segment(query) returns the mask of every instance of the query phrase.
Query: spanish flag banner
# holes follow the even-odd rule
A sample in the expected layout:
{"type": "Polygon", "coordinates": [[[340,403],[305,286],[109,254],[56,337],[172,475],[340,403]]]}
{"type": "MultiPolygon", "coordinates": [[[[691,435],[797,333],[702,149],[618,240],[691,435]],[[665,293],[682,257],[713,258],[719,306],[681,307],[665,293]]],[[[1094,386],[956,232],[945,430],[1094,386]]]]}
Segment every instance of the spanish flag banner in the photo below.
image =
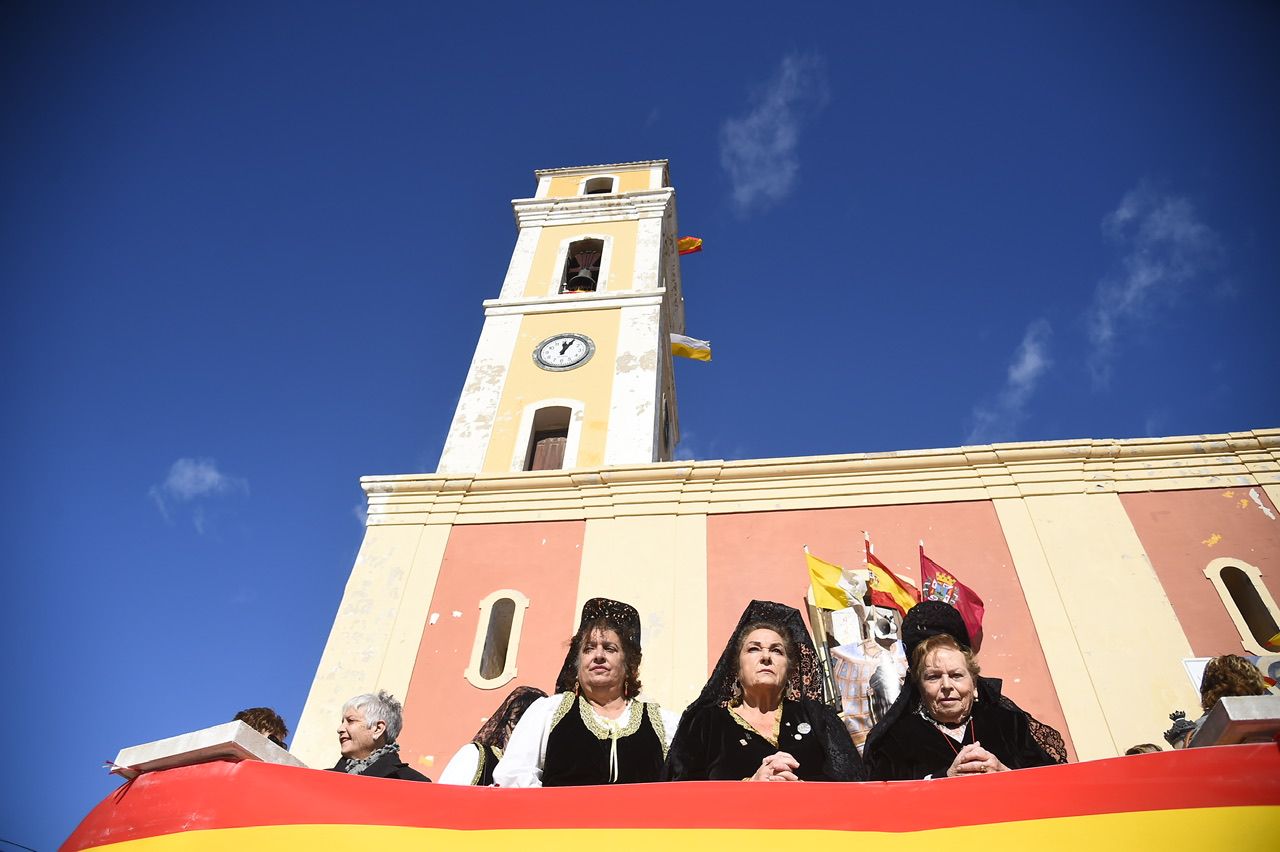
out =
{"type": "Polygon", "coordinates": [[[770,848],[892,849],[896,852],[937,852],[940,848],[993,852],[1159,849],[1163,852],[1274,848],[1280,816],[1280,749],[1270,742],[1163,752],[941,780],[770,785],[767,808],[745,802],[742,782],[656,783],[534,789],[496,789],[379,779],[252,761],[214,761],[145,773],[107,795],[66,840],[62,850],[110,849],[119,852],[218,852],[226,849],[279,852],[325,849],[430,850],[434,852],[549,852],[593,845],[619,849],[658,848],[668,852],[770,848]]]}
{"type": "Polygon", "coordinates": [[[692,338],[681,334],[672,333],[670,337],[671,343],[671,351],[673,356],[688,358],[694,360],[708,362],[712,361],[711,346],[709,341],[692,338]]]}
{"type": "Polygon", "coordinates": [[[869,536],[865,540],[866,564],[872,575],[870,586],[871,604],[890,607],[897,610],[905,617],[907,611],[919,601],[919,593],[912,584],[894,574],[872,552],[869,536]]]}
{"type": "Polygon", "coordinates": [[[702,238],[689,236],[678,238],[677,245],[679,255],[684,255],[701,252],[703,244],[702,238]]]}
{"type": "Polygon", "coordinates": [[[841,568],[810,553],[806,545],[804,551],[814,597],[814,605],[822,609],[833,610],[844,609],[850,605],[847,593],[837,585],[842,575],[841,568]]]}

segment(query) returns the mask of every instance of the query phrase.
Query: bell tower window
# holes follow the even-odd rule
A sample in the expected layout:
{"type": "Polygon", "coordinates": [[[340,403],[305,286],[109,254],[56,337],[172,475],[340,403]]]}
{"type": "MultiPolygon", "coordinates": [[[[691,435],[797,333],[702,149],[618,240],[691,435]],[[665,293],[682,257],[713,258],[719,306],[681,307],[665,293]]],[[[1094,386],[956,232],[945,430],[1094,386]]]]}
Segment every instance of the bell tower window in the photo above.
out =
{"type": "Polygon", "coordinates": [[[595,292],[600,278],[601,263],[604,251],[603,241],[598,239],[583,239],[570,244],[567,254],[560,289],[560,293],[579,292],[595,292]]]}
{"type": "Polygon", "coordinates": [[[609,176],[604,176],[587,179],[583,184],[582,189],[582,195],[612,194],[615,190],[616,178],[609,176]]]}
{"type": "Polygon", "coordinates": [[[563,468],[570,423],[571,409],[564,406],[550,406],[538,410],[534,416],[528,450],[524,469],[528,471],[547,470],[557,470],[563,468]]]}

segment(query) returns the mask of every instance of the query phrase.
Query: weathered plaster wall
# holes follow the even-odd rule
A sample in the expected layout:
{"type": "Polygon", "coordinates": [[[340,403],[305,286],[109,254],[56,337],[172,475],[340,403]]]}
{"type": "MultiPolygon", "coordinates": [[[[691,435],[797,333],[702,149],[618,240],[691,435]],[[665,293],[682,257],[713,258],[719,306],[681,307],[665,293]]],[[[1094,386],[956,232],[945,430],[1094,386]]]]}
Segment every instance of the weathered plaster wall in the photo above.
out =
{"type": "Polygon", "coordinates": [[[1221,558],[1239,559],[1260,569],[1264,584],[1275,598],[1280,600],[1280,514],[1265,491],[1254,486],[1197,490],[1125,494],[1120,497],[1191,645],[1191,656],[1204,657],[1227,653],[1246,654],[1239,634],[1222,601],[1203,571],[1210,561],[1221,558]]]}
{"type": "Polygon", "coordinates": [[[424,613],[425,626],[420,635],[412,676],[403,695],[406,709],[405,728],[401,738],[403,759],[436,778],[454,751],[469,740],[484,720],[516,685],[533,685],[550,692],[564,657],[566,640],[574,630],[577,612],[574,599],[582,553],[584,524],[578,521],[453,527],[433,595],[409,602],[424,613]],[[479,689],[464,678],[477,633],[480,600],[499,589],[517,589],[530,599],[517,649],[517,674],[513,681],[493,690],[479,689]],[[431,613],[439,614],[434,624],[429,622],[431,613]]]}

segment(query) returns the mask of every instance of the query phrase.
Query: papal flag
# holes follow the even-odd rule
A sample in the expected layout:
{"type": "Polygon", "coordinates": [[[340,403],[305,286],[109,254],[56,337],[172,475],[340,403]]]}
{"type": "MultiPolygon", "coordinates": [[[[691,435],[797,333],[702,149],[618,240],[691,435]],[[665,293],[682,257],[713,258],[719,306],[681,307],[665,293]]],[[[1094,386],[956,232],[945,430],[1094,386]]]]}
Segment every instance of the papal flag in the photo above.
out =
{"type": "Polygon", "coordinates": [[[689,359],[708,362],[712,360],[711,345],[709,341],[692,338],[681,334],[670,333],[672,355],[689,359]]]}
{"type": "Polygon", "coordinates": [[[804,551],[812,588],[815,606],[829,610],[840,610],[849,606],[848,594],[838,585],[842,575],[841,568],[810,553],[806,544],[804,551]]]}
{"type": "Polygon", "coordinates": [[[685,255],[700,252],[702,251],[703,242],[702,238],[689,236],[678,238],[677,245],[679,255],[685,255]]]}
{"type": "Polygon", "coordinates": [[[868,535],[865,540],[866,565],[872,576],[870,587],[870,599],[872,604],[889,607],[897,610],[905,617],[907,611],[919,601],[919,594],[912,584],[892,572],[872,551],[868,535]]]}
{"type": "Polygon", "coordinates": [[[921,541],[919,551],[921,578],[921,600],[935,600],[949,604],[960,612],[970,636],[972,649],[975,653],[979,650],[982,640],[982,621],[985,609],[982,599],[970,588],[957,580],[955,576],[945,570],[926,555],[921,541]]]}

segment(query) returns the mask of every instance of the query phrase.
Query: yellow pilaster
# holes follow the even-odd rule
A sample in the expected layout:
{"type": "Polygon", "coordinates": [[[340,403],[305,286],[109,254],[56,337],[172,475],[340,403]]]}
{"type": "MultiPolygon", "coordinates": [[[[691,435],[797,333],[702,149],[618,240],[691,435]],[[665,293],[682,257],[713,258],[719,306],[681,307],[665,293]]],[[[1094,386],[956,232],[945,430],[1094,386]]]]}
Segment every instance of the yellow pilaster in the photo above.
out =
{"type": "Polygon", "coordinates": [[[335,728],[343,703],[353,696],[386,688],[401,700],[405,697],[450,528],[446,525],[412,525],[368,526],[292,742],[290,751],[310,766],[319,768],[333,763],[338,756],[335,728]]]}
{"type": "Polygon", "coordinates": [[[638,608],[642,620],[644,660],[641,673],[645,695],[678,712],[700,691],[706,679],[707,639],[706,518],[705,514],[636,516],[587,520],[578,593],[578,611],[588,598],[603,596],[625,601],[638,608]]]}
{"type": "Polygon", "coordinates": [[[1192,654],[1189,643],[1117,495],[1076,493],[996,500],[997,509],[1080,760],[1114,756],[1136,743],[1155,740],[1168,725],[1168,713],[1181,708],[1194,718],[1198,700],[1180,662],[1192,654]]]}

